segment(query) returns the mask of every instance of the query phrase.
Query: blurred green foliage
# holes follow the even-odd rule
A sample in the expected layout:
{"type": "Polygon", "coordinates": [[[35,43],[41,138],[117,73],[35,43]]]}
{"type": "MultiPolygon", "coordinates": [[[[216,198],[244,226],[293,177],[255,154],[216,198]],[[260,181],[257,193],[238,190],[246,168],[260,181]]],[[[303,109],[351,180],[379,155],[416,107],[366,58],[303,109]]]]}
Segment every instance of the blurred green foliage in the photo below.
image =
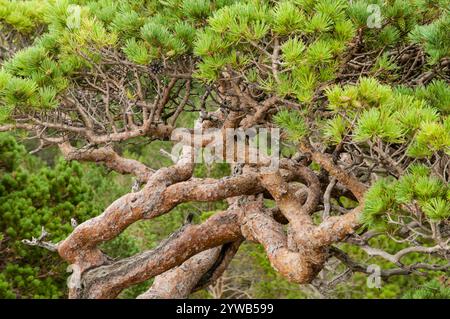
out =
{"type": "Polygon", "coordinates": [[[27,155],[24,147],[18,144],[12,136],[2,133],[0,137],[0,234],[1,232],[0,250],[2,257],[0,261],[0,297],[15,298],[58,298],[64,296],[66,277],[65,270],[66,266],[54,253],[21,244],[21,240],[40,236],[42,225],[50,234],[49,240],[57,242],[66,237],[73,230],[69,221],[73,218],[80,222],[98,214],[102,209],[93,199],[94,193],[92,189],[83,178],[82,166],[77,163],[68,163],[60,159],[56,163],[52,168],[46,166],[35,157],[27,155]]]}

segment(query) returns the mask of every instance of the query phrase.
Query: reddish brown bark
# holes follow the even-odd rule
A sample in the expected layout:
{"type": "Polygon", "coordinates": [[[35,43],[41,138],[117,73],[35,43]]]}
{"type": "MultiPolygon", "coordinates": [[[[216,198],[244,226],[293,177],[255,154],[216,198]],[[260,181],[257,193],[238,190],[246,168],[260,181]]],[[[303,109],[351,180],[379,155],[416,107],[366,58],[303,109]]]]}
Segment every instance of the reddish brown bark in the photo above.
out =
{"type": "Polygon", "coordinates": [[[239,223],[240,216],[244,208],[232,207],[226,211],[216,214],[200,225],[186,225],[154,249],[125,259],[88,270],[82,276],[82,289],[72,291],[71,298],[114,298],[123,289],[129,286],[143,281],[163,273],[181,264],[191,257],[205,250],[238,240],[242,238],[239,223]]]}
{"type": "Polygon", "coordinates": [[[337,178],[339,182],[340,182],[348,188],[359,201],[363,201],[362,200],[367,189],[367,187],[353,176],[345,171],[337,165],[332,162],[331,156],[324,154],[314,150],[312,146],[308,142],[304,141],[299,146],[301,151],[305,153],[310,155],[313,160],[319,164],[331,175],[337,178]]]}
{"type": "MultiPolygon", "coordinates": [[[[283,161],[281,171],[272,171],[267,169],[247,170],[244,174],[219,180],[191,178],[193,165],[190,151],[180,162],[171,167],[158,170],[149,177],[147,183],[141,191],[123,196],[106,209],[104,213],[78,226],[68,238],[58,244],[58,252],[67,261],[78,266],[82,275],[83,289],[72,290],[70,296],[84,298],[110,298],[115,296],[124,288],[158,275],[154,285],[142,298],[152,298],[183,297],[200,284],[201,279],[212,266],[216,254],[201,252],[237,240],[243,236],[263,244],[272,266],[289,280],[299,283],[309,283],[322,268],[327,256],[324,248],[353,232],[357,225],[358,209],[344,216],[330,218],[317,227],[313,224],[310,214],[315,210],[320,198],[320,184],[315,174],[309,168],[283,161]],[[245,195],[261,194],[266,189],[276,202],[279,211],[288,221],[288,237],[280,225],[262,205],[262,201],[243,197],[244,204],[239,200],[234,200],[228,211],[214,216],[202,225],[188,225],[156,249],[111,264],[108,259],[97,247],[100,243],[114,238],[131,224],[140,219],[156,217],[168,212],[178,204],[188,201],[211,201],[245,195]],[[307,191],[289,182],[297,180],[306,184],[307,191]],[[180,280],[186,270],[191,268],[189,279],[180,280]]],[[[105,164],[127,173],[144,169],[106,149],[97,149],[84,155],[85,159],[93,158],[102,159],[105,164]]],[[[219,269],[214,269],[216,276],[224,271],[229,260],[219,269]]]]}
{"type": "Polygon", "coordinates": [[[221,247],[216,247],[203,251],[187,260],[183,264],[155,277],[154,281],[150,289],[136,298],[140,299],[174,299],[187,298],[204,274],[213,266],[220,254],[221,247]]]}
{"type": "Polygon", "coordinates": [[[110,147],[94,148],[83,150],[72,147],[69,142],[65,142],[58,145],[66,160],[88,161],[93,162],[102,162],[109,168],[122,174],[133,174],[142,182],[147,182],[153,172],[153,170],[137,160],[129,159],[120,156],[110,147]]]}

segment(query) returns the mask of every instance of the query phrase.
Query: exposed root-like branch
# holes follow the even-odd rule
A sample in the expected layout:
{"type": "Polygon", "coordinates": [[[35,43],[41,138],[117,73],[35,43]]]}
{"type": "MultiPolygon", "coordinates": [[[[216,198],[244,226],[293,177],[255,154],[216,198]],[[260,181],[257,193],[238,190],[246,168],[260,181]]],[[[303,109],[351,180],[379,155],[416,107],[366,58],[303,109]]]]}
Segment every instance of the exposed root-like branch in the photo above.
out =
{"type": "Polygon", "coordinates": [[[100,215],[81,224],[63,241],[58,246],[58,251],[61,257],[62,257],[71,264],[78,264],[82,272],[86,269],[104,264],[106,261],[104,254],[96,247],[100,243],[111,239],[119,234],[127,227],[133,223],[141,219],[158,204],[162,193],[170,185],[187,179],[192,175],[193,165],[191,159],[192,154],[189,149],[179,162],[171,167],[160,169],[152,175],[144,188],[140,191],[124,195],[113,203],[100,215]]]}
{"type": "Polygon", "coordinates": [[[286,236],[281,225],[277,223],[268,215],[262,212],[260,207],[255,206],[251,209],[247,209],[242,221],[242,229],[244,236],[248,239],[256,241],[263,245],[271,264],[279,273],[292,282],[301,283],[309,283],[317,274],[325,260],[324,255],[319,253],[315,254],[306,253],[305,251],[299,252],[295,252],[288,249],[286,236]]]}
{"type": "MultiPolygon", "coordinates": [[[[419,274],[425,274],[420,271],[448,271],[450,268],[450,264],[444,265],[437,265],[421,263],[416,263],[411,265],[403,265],[399,268],[385,269],[380,269],[379,274],[381,278],[386,279],[392,276],[403,275],[408,275],[412,273],[419,274]]],[[[350,256],[343,251],[336,247],[330,247],[329,251],[331,255],[335,257],[348,267],[352,272],[359,272],[367,274],[372,274],[373,272],[372,268],[367,265],[354,261],[350,256]]]]}
{"type": "Polygon", "coordinates": [[[187,298],[200,279],[216,261],[220,254],[221,247],[216,247],[204,251],[192,257],[179,266],[168,271],[160,275],[156,276],[152,285],[149,290],[137,297],[139,299],[176,299],[187,298]]]}
{"type": "Polygon", "coordinates": [[[147,182],[154,171],[139,161],[125,158],[120,156],[110,147],[80,149],[71,146],[69,142],[65,142],[59,145],[59,147],[64,156],[67,160],[71,160],[95,162],[102,162],[109,168],[121,174],[133,174],[138,178],[140,182],[147,182]]]}
{"type": "Polygon", "coordinates": [[[332,158],[323,153],[314,150],[312,146],[308,142],[304,141],[299,145],[301,151],[310,155],[312,159],[323,167],[328,173],[336,178],[340,182],[349,189],[358,200],[360,202],[362,202],[365,193],[368,187],[362,183],[349,173],[348,173],[333,162],[332,158]]]}
{"type": "Polygon", "coordinates": [[[247,207],[231,207],[226,211],[217,213],[202,224],[196,225],[188,224],[162,243],[156,248],[115,262],[88,270],[82,276],[83,289],[71,292],[71,297],[80,298],[114,298],[123,289],[133,284],[141,282],[165,272],[181,264],[191,257],[205,250],[242,239],[239,223],[242,212],[247,207]]]}
{"type": "Polygon", "coordinates": [[[32,237],[32,240],[24,239],[22,240],[22,244],[23,243],[30,246],[36,246],[44,248],[50,251],[56,251],[57,249],[57,245],[53,243],[44,240],[49,234],[42,225],[41,234],[38,238],[32,237]]]}
{"type": "Polygon", "coordinates": [[[243,241],[243,239],[230,243],[224,244],[221,249],[219,256],[214,264],[202,277],[198,282],[197,285],[192,291],[196,291],[205,288],[210,285],[215,283],[222,275],[228,267],[233,258],[234,257],[243,241]]]}

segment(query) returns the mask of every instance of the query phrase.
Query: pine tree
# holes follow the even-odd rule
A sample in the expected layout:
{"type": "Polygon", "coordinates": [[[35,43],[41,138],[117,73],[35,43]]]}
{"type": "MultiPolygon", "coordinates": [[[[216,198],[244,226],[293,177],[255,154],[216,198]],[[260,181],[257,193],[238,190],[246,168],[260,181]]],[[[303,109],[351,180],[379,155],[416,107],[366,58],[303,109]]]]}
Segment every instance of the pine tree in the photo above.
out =
{"type": "MultiPolygon", "coordinates": [[[[410,288],[420,270],[432,278],[448,270],[450,199],[450,76],[449,11],[446,1],[410,0],[369,1],[319,0],[256,0],[80,1],[71,0],[19,1],[0,0],[0,31],[8,37],[0,39],[0,131],[14,130],[42,142],[42,147],[57,145],[67,160],[103,163],[108,169],[135,176],[135,188],[105,208],[102,215],[70,230],[67,217],[76,212],[82,220],[97,214],[82,179],[79,165],[59,162],[54,171],[43,169],[27,178],[15,161],[24,156],[20,151],[5,151],[4,161],[10,172],[2,177],[6,195],[14,198],[5,202],[5,235],[15,239],[37,237],[38,224],[54,231],[60,257],[82,269],[83,288],[70,288],[70,298],[116,297],[124,288],[155,278],[152,287],[140,297],[167,297],[160,284],[176,287],[181,281],[186,289],[171,297],[185,297],[220,278],[245,237],[261,244],[269,264],[284,278],[298,284],[313,283],[324,295],[336,287],[339,270],[368,274],[368,264],[383,265],[382,278],[409,274],[413,279],[407,283],[398,278],[397,284],[410,288]],[[212,142],[208,129],[217,129],[222,135],[226,129],[281,128],[280,154],[270,148],[270,156],[281,156],[278,170],[267,170],[267,158],[259,158],[257,163],[226,163],[228,176],[210,174],[208,178],[195,175],[206,167],[188,162],[193,143],[186,143],[181,158],[162,150],[174,162],[152,170],[157,155],[138,160],[130,150],[140,143],[168,142],[176,128],[185,128],[186,136],[203,128],[205,134],[199,138],[202,148],[212,142]],[[140,219],[153,219],[191,201],[204,201],[221,210],[207,209],[204,218],[186,219],[179,231],[152,251],[138,252],[124,260],[113,260],[101,248],[140,219]],[[16,195],[18,179],[33,189],[16,195]],[[333,258],[341,263],[331,271],[327,270],[333,258]],[[196,241],[193,247],[182,246],[187,241],[196,241]],[[50,205],[41,215],[34,211],[50,205]],[[58,216],[51,224],[45,216],[58,216]],[[219,247],[222,258],[214,257],[219,247]],[[188,268],[190,277],[179,270],[188,268]],[[65,193],[75,197],[67,201],[65,193]]],[[[11,292],[11,276],[4,272],[1,287],[11,292]]],[[[402,296],[404,291],[392,292],[392,285],[378,296],[402,296]]],[[[430,286],[416,296],[431,297],[426,291],[430,286]]],[[[27,270],[33,280],[34,270],[27,270]]]]}

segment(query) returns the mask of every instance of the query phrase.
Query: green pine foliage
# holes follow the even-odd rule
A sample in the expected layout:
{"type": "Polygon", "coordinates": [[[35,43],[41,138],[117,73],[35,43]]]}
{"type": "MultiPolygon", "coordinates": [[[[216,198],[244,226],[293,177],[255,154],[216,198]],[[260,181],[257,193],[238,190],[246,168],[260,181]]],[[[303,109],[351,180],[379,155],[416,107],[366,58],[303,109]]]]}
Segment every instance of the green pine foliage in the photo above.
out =
{"type": "Polygon", "coordinates": [[[415,43],[421,37],[423,44],[433,40],[429,33],[425,38],[419,36],[421,32],[427,33],[418,26],[427,25],[429,21],[448,14],[445,3],[441,1],[405,0],[373,1],[361,0],[352,1],[352,5],[348,7],[347,12],[353,23],[362,28],[366,46],[370,48],[375,48],[381,46],[389,46],[396,45],[400,42],[408,42],[412,39],[415,43]],[[407,36],[412,32],[418,34],[410,39],[407,36]]]}
{"type": "Polygon", "coordinates": [[[274,118],[275,123],[286,131],[289,139],[290,140],[295,142],[306,136],[308,129],[303,117],[301,113],[297,111],[282,110],[278,112],[274,118]]]}
{"type": "Polygon", "coordinates": [[[412,289],[405,293],[403,297],[405,299],[450,299],[450,288],[448,283],[442,282],[442,280],[436,279],[431,281],[420,286],[419,289],[412,289]]]}
{"type": "MultiPolygon", "coordinates": [[[[265,1],[243,1],[214,12],[208,21],[208,26],[205,30],[200,32],[194,46],[194,53],[202,57],[202,62],[199,66],[197,76],[203,80],[212,81],[222,76],[221,72],[229,66],[246,74],[248,79],[261,83],[261,88],[270,92],[276,91],[279,95],[295,97],[304,102],[311,101],[315,88],[322,82],[333,79],[336,69],[336,59],[342,53],[346,43],[354,36],[356,30],[349,19],[344,14],[347,3],[343,1],[327,1],[323,0],[318,2],[313,6],[297,1],[282,1],[273,6],[265,1]],[[272,52],[264,50],[269,37],[278,37],[282,60],[278,75],[260,72],[255,75],[252,60],[258,60],[257,55],[264,57],[272,52]],[[236,54],[241,61],[236,62],[236,54]],[[219,37],[221,41],[214,41],[219,37]]],[[[272,61],[268,58],[261,61],[269,65],[272,61]]]]}
{"type": "Polygon", "coordinates": [[[42,225],[52,235],[47,239],[57,243],[71,232],[70,218],[74,218],[80,222],[98,214],[100,210],[92,201],[93,193],[84,180],[81,166],[76,163],[69,163],[59,160],[53,169],[45,167],[34,159],[26,155],[24,147],[16,143],[13,137],[2,133],[0,137],[0,248],[3,257],[0,263],[0,298],[59,298],[65,295],[66,267],[55,254],[42,250],[34,249],[21,243],[21,239],[29,239],[40,235],[42,225]]]}
{"type": "Polygon", "coordinates": [[[13,28],[18,31],[24,33],[30,33],[35,31],[36,25],[44,24],[43,18],[46,2],[41,1],[37,0],[27,1],[18,1],[0,0],[0,21],[4,21],[8,26],[13,28]]]}
{"type": "MultiPolygon", "coordinates": [[[[147,65],[156,59],[176,58],[193,52],[203,60],[198,66],[196,76],[206,81],[212,81],[222,76],[221,72],[228,66],[243,71],[247,78],[260,83],[260,88],[309,103],[313,99],[315,90],[323,83],[334,79],[338,70],[338,62],[345,54],[345,49],[355,38],[358,28],[362,27],[366,47],[396,45],[400,39],[421,45],[427,53],[432,65],[450,53],[447,34],[448,12],[431,1],[415,0],[375,1],[380,7],[383,22],[381,29],[365,28],[371,13],[367,6],[373,2],[361,0],[351,2],[322,0],[316,2],[304,1],[282,1],[275,3],[268,1],[205,1],[201,0],[153,1],[81,1],[64,0],[50,1],[13,1],[1,0],[0,25],[27,33],[41,24],[44,33],[33,45],[19,53],[0,70],[0,121],[6,121],[15,107],[47,109],[58,106],[60,95],[70,83],[70,75],[82,68],[91,67],[84,57],[94,60],[102,59],[96,52],[102,48],[117,48],[131,61],[138,64],[147,65]],[[255,70],[251,61],[271,53],[271,49],[263,53],[268,40],[274,36],[279,39],[282,59],[278,76],[270,73],[250,74],[255,70]],[[1,78],[8,77],[16,83],[7,87],[1,85],[1,78]]],[[[374,67],[374,73],[379,76],[395,68],[395,63],[382,54],[374,67]]],[[[263,63],[270,65],[272,61],[268,58],[263,63]]]]}
{"type": "Polygon", "coordinates": [[[84,68],[94,68],[89,61],[98,61],[102,58],[96,52],[102,48],[119,48],[129,60],[138,64],[145,65],[156,59],[176,58],[192,50],[199,24],[204,24],[207,17],[213,11],[233,1],[201,1],[195,0],[154,2],[150,4],[146,1],[101,1],[75,1],[67,0],[45,1],[15,1],[1,0],[0,26],[14,29],[20,32],[31,32],[39,23],[46,32],[31,45],[18,53],[0,69],[0,122],[6,122],[16,106],[23,109],[34,108],[42,110],[58,107],[60,100],[60,96],[70,83],[70,75],[84,68]]]}
{"type": "Polygon", "coordinates": [[[438,19],[429,24],[417,26],[413,29],[409,36],[411,42],[422,45],[426,53],[429,55],[431,64],[437,64],[442,58],[450,56],[450,40],[448,35],[448,31],[450,28],[450,14],[448,10],[438,19]]]}
{"type": "Polygon", "coordinates": [[[419,87],[411,93],[420,99],[425,100],[431,106],[435,108],[445,115],[450,115],[450,86],[445,81],[441,80],[435,80],[428,85],[419,87]]]}
{"type": "Polygon", "coordinates": [[[389,179],[379,179],[369,190],[365,196],[365,205],[361,219],[364,224],[371,228],[378,228],[383,229],[388,226],[388,218],[398,218],[404,221],[411,220],[418,216],[412,216],[403,205],[415,205],[422,218],[426,218],[433,222],[446,222],[450,217],[450,204],[449,200],[450,188],[437,177],[432,175],[429,168],[421,164],[414,164],[409,167],[409,172],[397,180],[389,179]]]}
{"type": "MultiPolygon", "coordinates": [[[[326,89],[327,107],[330,113],[330,118],[318,123],[321,127],[320,135],[314,137],[321,139],[324,144],[335,145],[342,143],[345,137],[347,142],[355,143],[364,150],[377,145],[391,145],[404,148],[404,157],[420,162],[410,165],[406,173],[398,178],[388,177],[379,177],[365,194],[364,208],[361,220],[368,228],[394,232],[399,230],[400,225],[390,222],[394,220],[401,220],[401,224],[410,222],[419,217],[411,215],[409,208],[413,205],[422,219],[427,219],[431,223],[446,223],[450,217],[449,187],[440,177],[433,174],[425,161],[435,156],[443,156],[450,154],[450,138],[449,121],[446,109],[446,102],[438,98],[447,96],[448,84],[438,81],[415,90],[395,89],[372,78],[361,78],[357,85],[332,86],[326,89]]],[[[283,110],[274,117],[275,123],[286,131],[289,139],[295,142],[308,136],[308,127],[305,123],[306,113],[283,110]]]]}
{"type": "Polygon", "coordinates": [[[415,91],[395,90],[388,86],[380,83],[373,78],[361,78],[357,85],[335,86],[328,88],[326,92],[329,110],[336,115],[324,123],[325,138],[331,143],[338,144],[342,139],[344,135],[348,135],[356,142],[361,143],[381,141],[392,144],[409,143],[408,155],[415,158],[429,157],[437,152],[450,153],[450,133],[447,127],[447,117],[439,115],[446,115],[447,101],[438,99],[438,97],[445,97],[449,89],[448,84],[439,81],[433,82],[428,86],[419,88],[415,91]],[[427,98],[434,93],[434,98],[427,98]]]}

